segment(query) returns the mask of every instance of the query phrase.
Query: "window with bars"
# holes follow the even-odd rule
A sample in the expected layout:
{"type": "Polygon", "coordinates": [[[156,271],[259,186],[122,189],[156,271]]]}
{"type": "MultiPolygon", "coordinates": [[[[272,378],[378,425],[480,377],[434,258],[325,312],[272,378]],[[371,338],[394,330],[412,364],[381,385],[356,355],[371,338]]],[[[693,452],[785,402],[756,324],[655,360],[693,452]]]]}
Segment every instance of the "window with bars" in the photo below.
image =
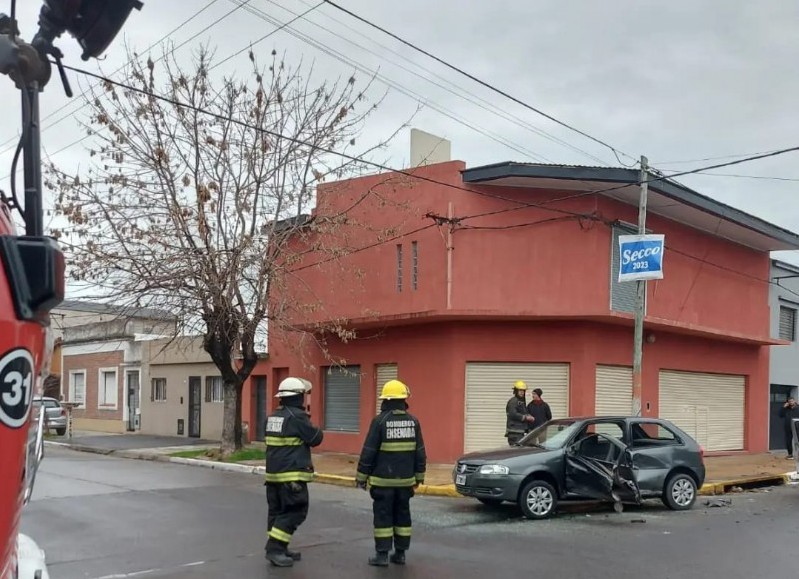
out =
{"type": "Polygon", "coordinates": [[[397,266],[396,285],[398,292],[402,292],[403,286],[403,248],[402,244],[396,244],[396,262],[397,266]]]}
{"type": "Polygon", "coordinates": [[[214,376],[212,377],[206,377],[206,386],[205,401],[212,403],[220,403],[224,402],[224,383],[221,376],[214,376]]]}
{"type": "Polygon", "coordinates": [[[795,308],[784,306],[780,306],[779,317],[779,338],[785,340],[793,342],[796,338],[796,319],[797,309],[795,308]]]}
{"type": "Polygon", "coordinates": [[[165,402],[167,399],[167,382],[166,378],[153,378],[151,381],[151,401],[158,402],[165,402]]]}
{"type": "Polygon", "coordinates": [[[412,289],[417,291],[418,287],[418,242],[413,240],[412,245],[412,289]]]}

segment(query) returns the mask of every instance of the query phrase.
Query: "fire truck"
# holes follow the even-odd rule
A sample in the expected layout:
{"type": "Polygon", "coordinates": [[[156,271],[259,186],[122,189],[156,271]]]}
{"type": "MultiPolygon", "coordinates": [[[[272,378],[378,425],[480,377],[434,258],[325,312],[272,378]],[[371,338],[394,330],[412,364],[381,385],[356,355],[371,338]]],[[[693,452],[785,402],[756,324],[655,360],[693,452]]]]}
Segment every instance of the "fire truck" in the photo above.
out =
{"type": "Polygon", "coordinates": [[[48,375],[53,346],[49,312],[63,300],[65,284],[65,259],[56,241],[44,235],[40,146],[39,94],[49,82],[53,65],[57,66],[67,97],[72,96],[65,71],[61,64],[62,53],[52,43],[66,31],[77,40],[83,50],[82,59],[96,58],[107,49],[133,10],[143,8],[140,0],[43,0],[38,22],[39,28],[30,44],[20,38],[16,17],[16,0],[11,0],[11,15],[0,14],[0,74],[6,75],[20,91],[22,116],[21,137],[13,160],[10,194],[3,192],[0,201],[0,579],[48,579],[44,554],[33,539],[19,533],[21,512],[31,497],[37,469],[43,457],[43,418],[32,403],[34,397],[41,394],[44,378],[48,375]],[[23,157],[24,184],[23,203],[16,191],[15,176],[19,156],[23,157]],[[24,224],[24,236],[19,233],[15,224],[16,215],[24,224]]]}

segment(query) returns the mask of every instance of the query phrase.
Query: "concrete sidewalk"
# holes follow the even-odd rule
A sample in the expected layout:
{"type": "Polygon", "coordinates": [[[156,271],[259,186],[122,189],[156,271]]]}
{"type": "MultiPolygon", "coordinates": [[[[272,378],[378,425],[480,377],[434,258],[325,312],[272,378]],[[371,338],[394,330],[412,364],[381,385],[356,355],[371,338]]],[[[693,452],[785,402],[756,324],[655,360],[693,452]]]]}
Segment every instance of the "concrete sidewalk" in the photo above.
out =
{"type": "MultiPolygon", "coordinates": [[[[227,463],[200,456],[193,458],[170,457],[173,452],[217,448],[218,442],[182,437],[156,436],[133,434],[106,435],[95,433],[76,433],[71,440],[61,437],[49,439],[48,444],[64,446],[80,451],[114,455],[119,457],[172,462],[223,470],[264,474],[263,460],[244,461],[240,463],[227,463]]],[[[700,493],[704,495],[722,494],[740,489],[783,484],[790,481],[790,474],[795,470],[795,462],[786,460],[783,454],[760,453],[705,457],[707,476],[700,493]]],[[[314,462],[317,482],[347,486],[354,486],[358,459],[356,455],[333,453],[314,453],[314,462]]],[[[425,484],[420,487],[419,494],[459,497],[452,483],[453,465],[441,464],[428,464],[425,484]]]]}

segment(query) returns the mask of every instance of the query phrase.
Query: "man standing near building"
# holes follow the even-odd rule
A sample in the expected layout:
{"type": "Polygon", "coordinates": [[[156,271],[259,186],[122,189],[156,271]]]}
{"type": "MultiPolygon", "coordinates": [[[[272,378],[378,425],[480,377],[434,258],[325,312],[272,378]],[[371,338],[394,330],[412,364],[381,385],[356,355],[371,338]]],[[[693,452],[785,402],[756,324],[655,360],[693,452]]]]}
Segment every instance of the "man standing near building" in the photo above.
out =
{"type": "Polygon", "coordinates": [[[312,481],[314,472],[311,457],[311,448],[322,443],[323,431],[312,424],[304,406],[304,396],[312,390],[310,381],[290,376],[280,383],[276,397],[280,398],[280,406],[267,420],[265,436],[266,450],[266,491],[268,507],[268,538],[265,548],[266,558],[276,567],[290,567],[301,558],[300,553],[290,551],[288,547],[294,533],[307,517],[309,502],[307,483],[312,481]]]}
{"type": "Polygon", "coordinates": [[[527,413],[534,418],[529,430],[531,430],[544,424],[552,419],[552,415],[550,407],[542,398],[543,392],[541,388],[533,389],[532,400],[527,406],[527,413]]]}
{"type": "Polygon", "coordinates": [[[368,559],[369,565],[383,567],[389,564],[389,551],[394,548],[390,561],[398,565],[405,565],[405,553],[410,546],[411,534],[411,523],[410,500],[414,494],[414,489],[423,482],[426,469],[426,454],[419,420],[407,412],[408,405],[406,401],[410,394],[407,386],[398,380],[390,380],[383,386],[380,398],[383,402],[380,414],[373,419],[361,453],[356,476],[357,486],[365,490],[368,482],[373,501],[374,531],[376,554],[368,559]]]}
{"type": "Polygon", "coordinates": [[[528,430],[530,425],[534,424],[534,418],[528,414],[525,404],[526,400],[526,383],[520,380],[514,384],[513,392],[513,396],[508,402],[506,406],[506,431],[505,436],[508,440],[508,445],[513,446],[518,443],[528,430]]]}
{"type": "Polygon", "coordinates": [[[787,459],[793,459],[793,430],[792,419],[799,419],[799,408],[794,397],[789,397],[779,412],[779,417],[783,419],[783,426],[786,443],[786,447],[788,454],[787,459]]]}

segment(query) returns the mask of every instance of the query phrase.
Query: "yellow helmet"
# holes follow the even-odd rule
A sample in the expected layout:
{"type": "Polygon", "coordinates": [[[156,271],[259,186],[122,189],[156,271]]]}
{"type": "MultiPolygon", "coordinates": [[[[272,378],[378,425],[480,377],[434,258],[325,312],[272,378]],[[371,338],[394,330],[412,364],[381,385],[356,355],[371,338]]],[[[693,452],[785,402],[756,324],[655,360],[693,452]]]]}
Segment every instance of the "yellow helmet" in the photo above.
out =
{"type": "Polygon", "coordinates": [[[406,399],[410,396],[409,388],[402,382],[398,380],[390,380],[384,384],[380,397],[381,400],[406,399]]]}
{"type": "Polygon", "coordinates": [[[517,380],[514,385],[514,389],[517,390],[526,391],[527,387],[526,383],[521,380],[517,380]]]}

